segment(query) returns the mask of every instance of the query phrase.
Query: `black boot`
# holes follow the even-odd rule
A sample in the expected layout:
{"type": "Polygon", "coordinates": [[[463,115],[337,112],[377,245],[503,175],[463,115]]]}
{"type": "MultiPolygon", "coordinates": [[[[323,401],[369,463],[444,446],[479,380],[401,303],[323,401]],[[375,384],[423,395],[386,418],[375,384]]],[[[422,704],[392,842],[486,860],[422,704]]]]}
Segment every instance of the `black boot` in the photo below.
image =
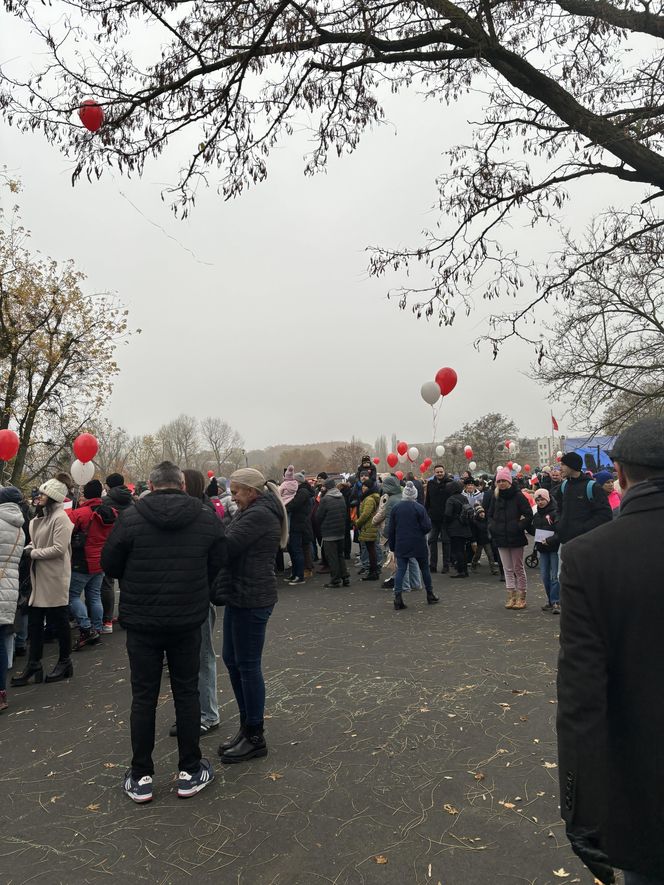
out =
{"type": "Polygon", "coordinates": [[[240,717],[240,725],[236,734],[231,738],[218,746],[218,755],[221,756],[226,752],[238,745],[244,736],[245,722],[244,717],[240,717]]]}
{"type": "Polygon", "coordinates": [[[263,722],[255,726],[245,725],[242,735],[238,743],[227,751],[221,754],[221,762],[227,764],[243,762],[254,758],[265,757],[268,753],[268,749],[264,738],[263,729],[263,722]]]}
{"type": "Polygon", "coordinates": [[[438,602],[439,601],[439,597],[434,594],[433,591],[427,591],[427,603],[430,604],[434,604],[438,602]]]}
{"type": "Polygon", "coordinates": [[[394,600],[394,610],[402,610],[407,608],[406,604],[403,602],[402,593],[398,592],[399,593],[395,593],[394,600]]]}
{"type": "Polygon", "coordinates": [[[371,572],[361,577],[361,581],[377,581],[381,578],[378,572],[371,572]]]}
{"type": "Polygon", "coordinates": [[[32,679],[35,684],[43,682],[43,670],[41,662],[28,660],[27,664],[23,672],[11,678],[11,683],[12,687],[18,687],[28,685],[32,679]]]}
{"type": "Polygon", "coordinates": [[[46,677],[45,682],[50,683],[60,681],[73,677],[73,666],[70,658],[58,661],[51,672],[46,677]]]}

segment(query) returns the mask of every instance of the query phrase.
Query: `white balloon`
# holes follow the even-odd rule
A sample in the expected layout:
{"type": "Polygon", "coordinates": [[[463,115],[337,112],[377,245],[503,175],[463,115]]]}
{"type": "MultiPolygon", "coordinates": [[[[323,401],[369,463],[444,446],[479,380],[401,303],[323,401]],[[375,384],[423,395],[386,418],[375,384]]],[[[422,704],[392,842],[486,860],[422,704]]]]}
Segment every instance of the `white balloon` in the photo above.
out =
{"type": "Polygon", "coordinates": [[[513,468],[512,468],[515,473],[517,473],[521,472],[522,468],[521,465],[514,463],[513,464],[513,468]]]}
{"type": "Polygon", "coordinates": [[[477,468],[477,464],[475,461],[471,461],[468,466],[469,470],[473,471],[477,468]]]}
{"type": "Polygon", "coordinates": [[[402,464],[407,462],[408,460],[408,455],[409,454],[406,453],[402,454],[398,454],[398,462],[402,464]]]}
{"type": "Polygon", "coordinates": [[[413,462],[416,461],[419,455],[419,451],[416,446],[411,446],[408,451],[408,455],[409,459],[413,462]]]}
{"type": "Polygon", "coordinates": [[[556,456],[557,457],[559,458],[562,457],[563,453],[562,451],[557,451],[556,456]]]}
{"type": "Polygon", "coordinates": [[[71,476],[78,485],[83,485],[88,482],[94,477],[95,469],[94,463],[91,461],[84,463],[76,459],[71,465],[70,470],[71,476]]]}
{"type": "Polygon", "coordinates": [[[508,448],[510,452],[514,452],[516,450],[517,446],[515,442],[513,441],[511,441],[508,448]]]}
{"type": "Polygon", "coordinates": [[[428,381],[421,385],[421,396],[426,403],[433,406],[437,403],[441,396],[441,389],[435,381],[428,381]]]}
{"type": "Polygon", "coordinates": [[[464,452],[467,452],[472,451],[472,447],[470,445],[466,445],[464,448],[464,452]]]}
{"type": "Polygon", "coordinates": [[[445,452],[445,446],[441,444],[442,445],[437,445],[435,451],[437,456],[440,457],[444,456],[445,452]]]}

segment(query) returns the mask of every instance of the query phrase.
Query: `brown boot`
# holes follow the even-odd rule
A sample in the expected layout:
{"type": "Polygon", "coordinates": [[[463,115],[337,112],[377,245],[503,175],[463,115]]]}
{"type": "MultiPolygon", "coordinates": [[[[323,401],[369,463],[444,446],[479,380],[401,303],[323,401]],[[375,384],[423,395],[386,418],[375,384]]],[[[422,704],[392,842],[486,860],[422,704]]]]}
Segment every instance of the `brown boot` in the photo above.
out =
{"type": "Polygon", "coordinates": [[[505,606],[506,609],[514,609],[517,597],[516,591],[512,590],[507,590],[507,596],[505,606]]]}
{"type": "Polygon", "coordinates": [[[512,608],[516,610],[522,610],[526,608],[526,591],[519,591],[516,595],[516,600],[512,608]]]}

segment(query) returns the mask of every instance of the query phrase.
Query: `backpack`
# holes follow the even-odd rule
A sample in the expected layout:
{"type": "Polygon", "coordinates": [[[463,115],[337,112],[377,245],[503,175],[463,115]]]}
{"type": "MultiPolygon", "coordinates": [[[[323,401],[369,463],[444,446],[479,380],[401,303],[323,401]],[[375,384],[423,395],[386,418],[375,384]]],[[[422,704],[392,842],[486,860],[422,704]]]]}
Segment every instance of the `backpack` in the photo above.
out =
{"type": "Polygon", "coordinates": [[[468,503],[462,505],[458,516],[458,520],[461,526],[468,527],[473,526],[475,512],[473,506],[468,503]]]}
{"type": "Polygon", "coordinates": [[[224,506],[218,497],[213,497],[209,499],[215,511],[216,516],[223,522],[225,515],[225,508],[224,506]]]}
{"type": "MultiPolygon", "coordinates": [[[[589,479],[586,485],[586,493],[587,499],[590,503],[593,499],[593,487],[597,482],[593,479],[589,479]]],[[[561,485],[561,495],[564,495],[567,485],[568,481],[566,478],[561,485]]]]}
{"type": "Polygon", "coordinates": [[[78,572],[87,573],[88,569],[87,559],[85,553],[89,530],[95,515],[99,515],[99,521],[106,525],[112,525],[117,518],[117,511],[104,503],[91,508],[92,512],[92,516],[86,530],[77,527],[73,532],[70,540],[71,552],[71,570],[78,572]]]}

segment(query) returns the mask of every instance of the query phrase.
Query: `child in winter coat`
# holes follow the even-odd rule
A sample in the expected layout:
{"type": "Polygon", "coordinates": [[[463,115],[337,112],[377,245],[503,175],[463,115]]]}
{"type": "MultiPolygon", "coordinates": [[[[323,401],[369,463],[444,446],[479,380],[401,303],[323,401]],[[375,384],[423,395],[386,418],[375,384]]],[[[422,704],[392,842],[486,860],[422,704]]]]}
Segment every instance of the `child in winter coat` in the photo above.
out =
{"type": "Polygon", "coordinates": [[[474,509],[473,526],[472,525],[475,543],[475,551],[471,565],[472,570],[476,571],[483,550],[485,553],[491,568],[491,574],[495,575],[499,572],[494,559],[486,513],[481,504],[477,504],[474,509]]]}
{"type": "MultiPolygon", "coordinates": [[[[560,614],[560,589],[558,577],[559,563],[559,543],[553,536],[542,542],[536,542],[535,547],[538,553],[540,573],[547,597],[547,603],[542,607],[543,611],[555,614],[560,614]]],[[[555,502],[551,498],[547,489],[540,489],[535,492],[535,501],[537,509],[534,515],[532,525],[527,529],[528,533],[534,536],[537,530],[555,532],[558,523],[559,515],[555,502]]]]}
{"type": "Polygon", "coordinates": [[[295,477],[295,470],[293,465],[288,465],[284,475],[282,483],[279,486],[279,494],[284,505],[288,504],[295,496],[298,490],[299,484],[295,477]]]}

